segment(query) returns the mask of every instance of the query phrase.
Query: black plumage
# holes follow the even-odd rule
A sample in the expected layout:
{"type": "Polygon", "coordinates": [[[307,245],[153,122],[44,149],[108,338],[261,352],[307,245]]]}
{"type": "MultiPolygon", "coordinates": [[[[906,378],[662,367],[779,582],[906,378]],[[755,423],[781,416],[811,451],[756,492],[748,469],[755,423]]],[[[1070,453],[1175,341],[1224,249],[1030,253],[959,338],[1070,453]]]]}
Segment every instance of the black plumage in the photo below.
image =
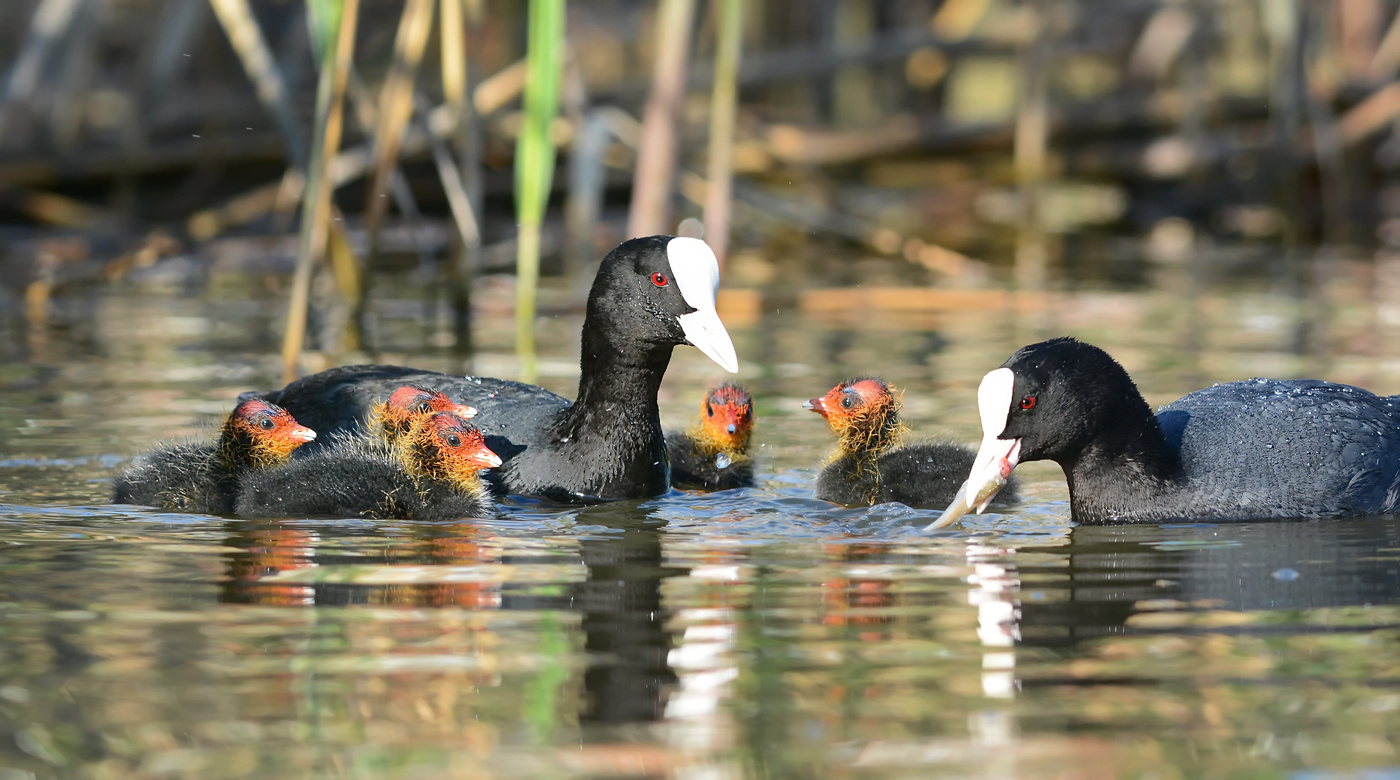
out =
{"type": "Polygon", "coordinates": [[[666,444],[672,467],[672,482],[675,488],[713,491],[749,487],[755,484],[754,464],[751,456],[746,453],[736,457],[724,452],[705,447],[684,432],[673,432],[667,436],[666,444]]]}
{"type": "MultiPolygon", "coordinates": [[[[1005,404],[1005,426],[996,439],[1019,444],[1019,461],[1052,460],[1061,465],[1067,477],[1074,520],[1091,524],[1151,522],[1182,518],[1221,521],[1286,518],[1322,518],[1394,512],[1400,499],[1400,408],[1395,397],[1380,397],[1360,388],[1320,381],[1257,379],[1221,384],[1191,393],[1153,414],[1126,371],[1100,348],[1064,337],[1022,348],[1002,365],[1010,371],[1010,398],[984,398],[981,402],[1005,404]]],[[[1001,421],[1001,407],[995,407],[991,418],[1001,421]]]]}
{"type": "Polygon", "coordinates": [[[491,516],[495,511],[487,491],[461,492],[438,480],[417,481],[383,442],[362,436],[334,435],[325,447],[283,465],[245,477],[236,507],[237,514],[252,517],[301,517],[320,516],[431,520],[491,516]]]}
{"type": "Polygon", "coordinates": [[[226,419],[215,441],[190,441],[161,446],[136,458],[114,480],[112,502],[117,503],[143,505],[183,512],[226,515],[234,511],[240,480],[243,476],[286,461],[294,449],[316,436],[311,430],[301,425],[282,409],[264,402],[255,400],[242,402],[226,419]]]}
{"type": "Polygon", "coordinates": [[[244,516],[269,517],[327,516],[384,519],[440,520],[494,515],[494,509],[488,491],[475,470],[491,462],[471,459],[490,455],[476,432],[449,412],[415,418],[413,430],[391,446],[378,437],[339,433],[330,435],[328,442],[318,450],[280,466],[245,475],[237,502],[237,513],[244,516]],[[451,456],[433,442],[430,431],[422,431],[434,418],[447,418],[441,425],[466,440],[461,446],[467,450],[464,463],[444,464],[451,456]]]}
{"type": "Polygon", "coordinates": [[[370,405],[404,383],[433,389],[479,410],[477,421],[491,446],[506,462],[489,477],[497,492],[573,500],[632,498],[658,495],[669,488],[668,460],[657,404],[657,391],[675,345],[693,343],[732,364],[732,346],[704,296],[713,300],[713,255],[686,242],[678,256],[672,243],[694,241],[658,236],[627,241],[605,256],[595,278],[588,301],[582,336],[581,371],[577,398],[573,403],[543,388],[500,379],[455,376],[395,366],[349,366],[322,372],[262,395],[328,430],[359,430],[370,405]],[[690,286],[699,303],[693,307],[681,291],[682,281],[694,279],[698,270],[712,276],[690,286]],[[696,324],[699,315],[711,317],[703,333],[696,324]]]}
{"type": "MultiPolygon", "coordinates": [[[[815,496],[820,499],[846,505],[870,505],[895,501],[917,508],[944,508],[952,500],[971,469],[975,453],[969,448],[945,442],[919,442],[903,445],[906,432],[901,419],[901,404],[894,388],[878,377],[862,376],[844,380],[823,397],[809,401],[804,406],[823,415],[839,439],[837,448],[818,475],[815,496]]],[[[1015,499],[1015,486],[1002,491],[1003,502],[1015,499]]]]}
{"type": "Polygon", "coordinates": [[[839,454],[824,466],[817,477],[816,498],[844,505],[868,505],[897,502],[916,508],[942,508],[947,506],[970,471],[975,453],[971,449],[956,444],[923,442],[877,454],[848,452],[839,454]]]}
{"type": "Polygon", "coordinates": [[[219,458],[219,443],[190,441],[165,445],[137,457],[114,479],[113,503],[141,505],[183,512],[224,515],[231,512],[238,488],[238,473],[219,458]]]}
{"type": "Polygon", "coordinates": [[[724,383],[708,392],[701,402],[698,419],[687,431],[667,433],[666,444],[671,463],[671,479],[673,486],[683,489],[722,490],[754,486],[754,466],[749,447],[754,421],[751,395],[742,387],[733,383],[724,383]]]}

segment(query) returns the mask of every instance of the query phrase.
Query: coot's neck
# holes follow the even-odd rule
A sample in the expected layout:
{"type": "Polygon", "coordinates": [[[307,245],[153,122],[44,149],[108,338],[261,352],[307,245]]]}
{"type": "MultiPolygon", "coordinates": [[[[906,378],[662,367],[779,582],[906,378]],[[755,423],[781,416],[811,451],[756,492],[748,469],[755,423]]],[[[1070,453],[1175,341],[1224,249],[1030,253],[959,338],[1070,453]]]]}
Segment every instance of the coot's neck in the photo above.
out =
{"type": "Polygon", "coordinates": [[[852,495],[856,496],[860,502],[872,505],[876,503],[880,492],[882,481],[877,455],[870,452],[843,452],[838,448],[831,458],[827,467],[836,470],[852,495]]]}
{"type": "Polygon", "coordinates": [[[866,415],[852,420],[840,433],[839,451],[852,454],[855,458],[868,458],[872,460],[882,454],[896,447],[901,443],[905,429],[898,410],[892,405],[874,409],[866,415]]]}
{"type": "Polygon", "coordinates": [[[734,437],[721,437],[708,428],[703,419],[691,427],[686,434],[694,449],[703,458],[713,458],[722,452],[734,460],[747,457],[749,434],[745,431],[734,437]]]}
{"type": "Polygon", "coordinates": [[[719,440],[712,436],[702,423],[697,423],[687,430],[685,437],[697,456],[703,460],[712,459],[725,449],[725,445],[719,440]]]}
{"type": "Polygon", "coordinates": [[[671,358],[672,346],[668,344],[629,343],[612,337],[607,327],[592,327],[585,323],[579,387],[575,402],[564,414],[555,429],[559,442],[596,442],[601,444],[600,450],[634,449],[638,456],[652,457],[654,448],[664,451],[657,399],[660,384],[671,358]]]}
{"type": "Polygon", "coordinates": [[[1073,456],[1056,458],[1066,474],[1074,519],[1081,522],[1096,522],[1140,514],[1143,506],[1179,489],[1182,472],[1179,454],[1167,442],[1156,417],[1138,393],[1134,392],[1099,417],[1106,421],[1083,449],[1073,456]]]}
{"type": "Polygon", "coordinates": [[[481,499],[488,494],[477,469],[459,467],[449,463],[449,459],[437,445],[430,441],[415,441],[405,438],[396,443],[394,454],[402,467],[419,486],[437,486],[460,495],[481,499]]]}
{"type": "Polygon", "coordinates": [[[391,411],[388,403],[383,401],[372,404],[368,417],[368,428],[372,436],[379,438],[385,443],[392,445],[402,436],[406,434],[411,426],[411,418],[397,415],[391,411]]]}
{"type": "Polygon", "coordinates": [[[264,465],[257,456],[255,445],[250,434],[229,421],[223,428],[219,440],[216,467],[226,476],[236,476],[250,469],[264,465]]]}

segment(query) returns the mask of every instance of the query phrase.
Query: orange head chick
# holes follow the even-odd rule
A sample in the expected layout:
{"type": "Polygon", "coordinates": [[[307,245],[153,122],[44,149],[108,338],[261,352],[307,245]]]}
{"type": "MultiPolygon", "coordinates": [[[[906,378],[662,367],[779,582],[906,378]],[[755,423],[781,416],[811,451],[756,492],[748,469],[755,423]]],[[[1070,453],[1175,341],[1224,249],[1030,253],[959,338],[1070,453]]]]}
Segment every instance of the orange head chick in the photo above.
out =
{"type": "Polygon", "coordinates": [[[238,405],[225,421],[220,436],[220,457],[232,468],[263,468],[286,462],[297,447],[316,438],[315,432],[297,422],[290,413],[278,406],[261,400],[249,400],[238,405]]]}
{"type": "Polygon", "coordinates": [[[466,423],[461,416],[451,412],[437,412],[430,415],[419,415],[414,417],[406,434],[399,439],[395,446],[395,453],[406,470],[416,479],[435,480],[449,484],[459,491],[475,493],[485,490],[478,473],[479,469],[499,467],[503,462],[486,444],[483,434],[476,428],[466,423]]]}
{"type": "Polygon", "coordinates": [[[803,407],[823,416],[839,439],[837,454],[853,453],[877,455],[899,445],[904,431],[900,418],[901,403],[894,387],[878,377],[855,377],[841,382],[825,395],[805,402],[803,407]]]}
{"type": "Polygon", "coordinates": [[[751,395],[742,387],[732,383],[724,383],[710,392],[701,403],[699,420],[689,434],[699,448],[706,451],[708,455],[723,453],[736,460],[747,456],[754,420],[751,395]]]}
{"type": "Polygon", "coordinates": [[[477,415],[477,410],[471,406],[455,403],[441,392],[410,385],[405,385],[395,390],[386,401],[373,404],[370,414],[371,430],[390,444],[409,431],[414,418],[441,412],[451,412],[465,420],[477,415]]]}

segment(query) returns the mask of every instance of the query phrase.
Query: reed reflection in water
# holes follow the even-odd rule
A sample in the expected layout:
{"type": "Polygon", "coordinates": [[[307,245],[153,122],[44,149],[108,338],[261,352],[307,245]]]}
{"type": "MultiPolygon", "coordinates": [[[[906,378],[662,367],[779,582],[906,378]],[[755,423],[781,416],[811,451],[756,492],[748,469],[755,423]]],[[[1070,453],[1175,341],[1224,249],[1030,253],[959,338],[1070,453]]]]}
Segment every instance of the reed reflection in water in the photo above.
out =
{"type": "MultiPolygon", "coordinates": [[[[893,506],[844,510],[811,498],[813,469],[832,444],[826,425],[799,405],[847,374],[877,370],[905,389],[906,418],[916,434],[976,440],[975,384],[1022,340],[1025,316],[1101,344],[1126,364],[1151,402],[1166,402],[1201,385],[1255,374],[1320,375],[1390,393],[1400,390],[1400,358],[1387,265],[1335,262],[1323,286],[1322,351],[1291,352],[1299,307],[1266,284],[1218,279],[1141,291],[1051,290],[1037,298],[947,297],[972,307],[860,309],[840,300],[887,301],[877,285],[831,293],[766,289],[729,317],[758,411],[759,487],[576,509],[508,503],[505,519],[451,523],[216,519],[102,505],[114,469],[157,439],[200,432],[243,389],[275,383],[260,347],[276,313],[253,297],[210,300],[105,291],[74,302],[64,328],[14,332],[0,390],[0,550],[0,766],[11,772],[75,776],[786,776],[960,774],[992,777],[1278,775],[1297,770],[1390,770],[1400,735],[1399,654],[1400,527],[1395,520],[1077,529],[1068,522],[1063,476],[1053,467],[1026,470],[1026,502],[1006,514],[978,516],[951,534],[918,534],[936,514],[893,506]]],[[[705,358],[678,349],[661,395],[663,422],[682,428],[713,375],[705,358]]],[[[579,318],[562,308],[541,363],[550,388],[571,393],[579,318]]],[[[385,328],[401,362],[451,369],[450,357],[421,345],[415,306],[385,328]]],[[[509,374],[508,344],[485,344],[472,369],[509,374]]]]}

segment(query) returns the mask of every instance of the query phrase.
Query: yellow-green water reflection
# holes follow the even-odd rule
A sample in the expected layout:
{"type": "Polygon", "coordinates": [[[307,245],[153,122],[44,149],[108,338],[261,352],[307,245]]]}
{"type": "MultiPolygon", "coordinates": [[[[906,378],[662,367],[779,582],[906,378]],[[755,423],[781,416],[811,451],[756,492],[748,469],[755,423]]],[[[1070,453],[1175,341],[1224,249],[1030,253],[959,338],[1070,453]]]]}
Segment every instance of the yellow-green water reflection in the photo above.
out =
{"type": "MultiPolygon", "coordinates": [[[[811,499],[810,476],[831,443],[822,422],[797,406],[850,372],[880,371],[901,385],[915,432],[976,438],[975,383],[1021,342],[1064,331],[1101,343],[1127,364],[1152,402],[1166,401],[1201,384],[1256,374],[1321,374],[1389,393],[1400,392],[1400,354],[1379,303],[1338,308],[1327,319],[1328,350],[1300,356],[1282,348],[1296,303],[1270,294],[1216,291],[1187,307],[1167,293],[1061,294],[1036,313],[957,311],[817,314],[794,297],[731,326],[748,384],[759,402],[760,488],[564,510],[509,504],[504,519],[443,524],[234,520],[104,505],[112,470],[155,440],[196,431],[228,408],[238,391],[273,382],[262,344],[275,315],[252,298],[205,301],[96,293],[68,332],[18,333],[17,357],[0,369],[0,779],[24,777],[817,777],[1386,777],[1400,768],[1400,522],[1386,518],[1318,523],[1072,528],[1055,468],[1033,469],[1023,506],[932,537],[916,533],[935,514],[894,507],[847,511],[811,499]],[[1199,350],[1185,349],[1184,317],[1197,317],[1199,350]]],[[[679,349],[663,390],[663,420],[682,426],[714,372],[702,356],[679,349]]],[[[568,393],[579,318],[566,312],[545,326],[547,384],[568,393]]],[[[401,351],[383,357],[448,368],[446,355],[411,350],[415,332],[407,316],[386,329],[401,351]]],[[[510,359],[489,350],[474,369],[506,374],[510,359]]],[[[488,349],[496,332],[488,316],[480,329],[488,349]]]]}

